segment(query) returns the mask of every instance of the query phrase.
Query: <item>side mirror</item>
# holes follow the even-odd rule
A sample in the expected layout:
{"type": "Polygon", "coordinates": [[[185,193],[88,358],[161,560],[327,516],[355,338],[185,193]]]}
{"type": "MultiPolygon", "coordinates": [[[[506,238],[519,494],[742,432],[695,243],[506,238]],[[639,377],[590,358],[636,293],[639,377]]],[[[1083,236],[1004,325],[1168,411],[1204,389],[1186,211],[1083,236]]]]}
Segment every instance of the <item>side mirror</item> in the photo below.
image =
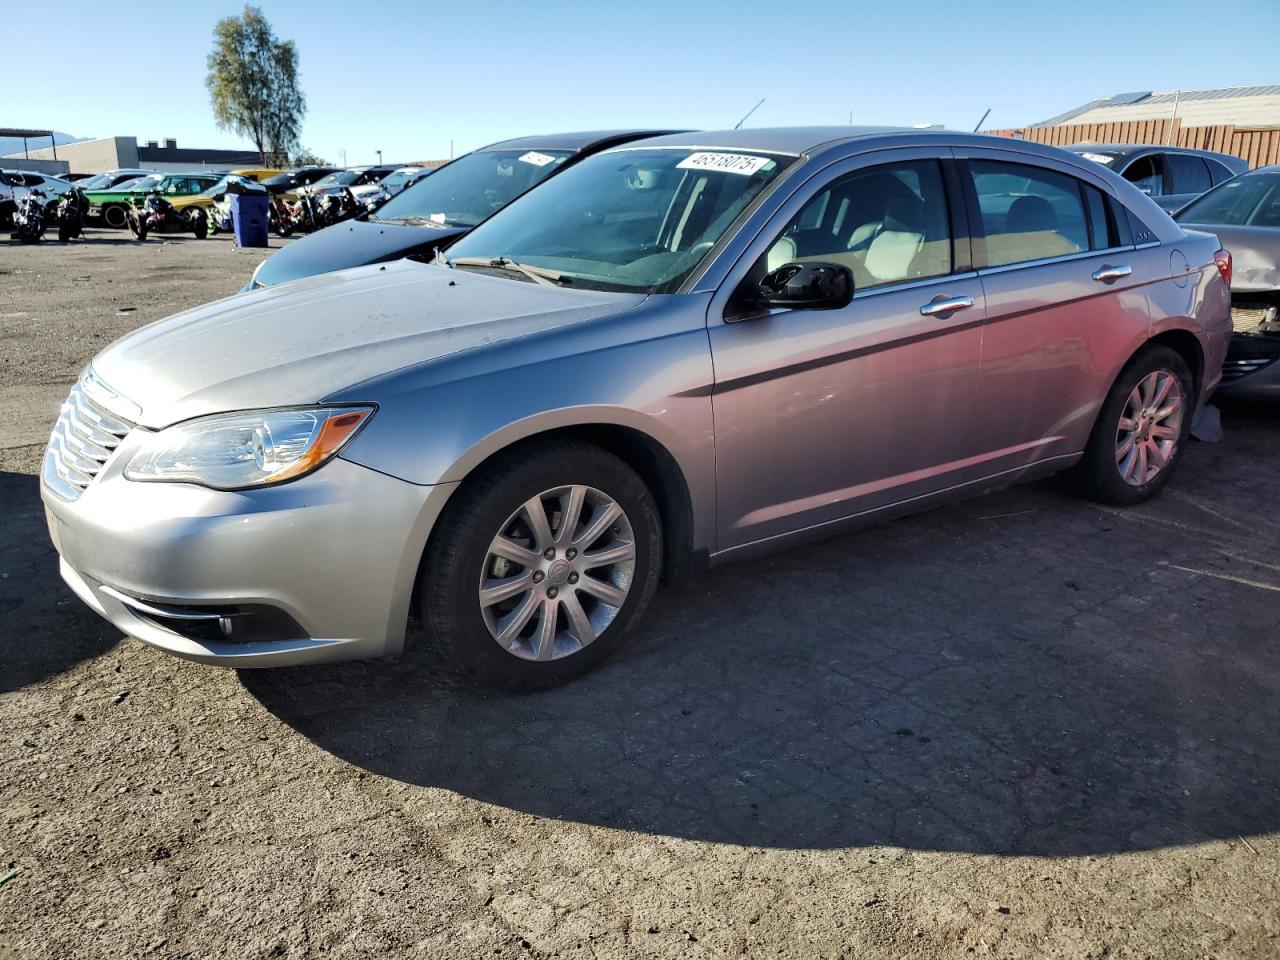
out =
{"type": "Polygon", "coordinates": [[[853,299],[854,283],[852,273],[847,267],[830,262],[812,261],[803,263],[790,262],[764,276],[759,283],[759,299],[769,306],[797,309],[834,309],[846,306],[853,299]]]}

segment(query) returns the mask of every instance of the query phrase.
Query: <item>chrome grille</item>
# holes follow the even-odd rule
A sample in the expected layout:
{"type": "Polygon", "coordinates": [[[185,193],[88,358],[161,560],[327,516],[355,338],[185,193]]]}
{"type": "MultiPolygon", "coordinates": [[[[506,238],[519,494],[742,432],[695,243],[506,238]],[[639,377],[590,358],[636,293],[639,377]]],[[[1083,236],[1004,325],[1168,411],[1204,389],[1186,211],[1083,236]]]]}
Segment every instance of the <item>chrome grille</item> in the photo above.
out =
{"type": "Polygon", "coordinates": [[[52,432],[42,468],[42,477],[46,486],[63,500],[76,500],[97,475],[121,441],[135,425],[104,409],[88,398],[81,384],[77,383],[62,406],[58,420],[52,432]]]}
{"type": "Polygon", "coordinates": [[[1277,331],[1270,329],[1276,325],[1278,309],[1275,305],[1264,304],[1248,304],[1232,305],[1231,314],[1234,333],[1249,334],[1277,331]]]}

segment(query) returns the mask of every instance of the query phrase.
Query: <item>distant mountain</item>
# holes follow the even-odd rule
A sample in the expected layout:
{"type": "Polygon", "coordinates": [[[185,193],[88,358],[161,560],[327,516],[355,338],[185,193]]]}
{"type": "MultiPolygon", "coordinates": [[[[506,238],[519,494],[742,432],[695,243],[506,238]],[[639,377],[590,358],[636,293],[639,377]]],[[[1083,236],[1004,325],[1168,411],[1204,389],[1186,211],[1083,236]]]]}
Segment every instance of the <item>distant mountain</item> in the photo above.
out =
{"type": "MultiPolygon", "coordinates": [[[[6,137],[0,137],[0,156],[7,156],[13,154],[22,154],[24,147],[22,138],[6,137]]],[[[54,131],[54,140],[59,145],[78,141],[86,138],[80,138],[65,133],[54,131]]],[[[42,137],[28,140],[28,148],[32,150],[47,148],[51,145],[49,138],[42,137]]]]}

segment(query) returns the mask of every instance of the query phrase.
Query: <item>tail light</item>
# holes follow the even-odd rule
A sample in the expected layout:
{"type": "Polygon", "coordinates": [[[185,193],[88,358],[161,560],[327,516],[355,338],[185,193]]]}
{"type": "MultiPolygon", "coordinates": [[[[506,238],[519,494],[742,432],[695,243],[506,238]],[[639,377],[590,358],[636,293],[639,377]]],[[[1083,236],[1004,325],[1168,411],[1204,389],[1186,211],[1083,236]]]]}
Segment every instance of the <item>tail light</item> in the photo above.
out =
{"type": "Polygon", "coordinates": [[[1224,249],[1220,249],[1215,253],[1214,258],[1217,268],[1225,283],[1230,287],[1232,276],[1232,258],[1230,252],[1224,249]]]}

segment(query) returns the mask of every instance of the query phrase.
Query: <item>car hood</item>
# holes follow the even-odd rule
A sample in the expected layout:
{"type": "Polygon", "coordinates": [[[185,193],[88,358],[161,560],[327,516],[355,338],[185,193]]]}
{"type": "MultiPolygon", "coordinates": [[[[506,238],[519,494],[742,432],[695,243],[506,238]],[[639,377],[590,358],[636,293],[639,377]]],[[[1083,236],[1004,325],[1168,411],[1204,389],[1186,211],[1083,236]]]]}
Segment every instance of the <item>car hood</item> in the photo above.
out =
{"type": "Polygon", "coordinates": [[[551,287],[466,271],[404,261],[383,266],[370,266],[312,278],[282,288],[260,290],[212,303],[141,328],[108,347],[91,363],[96,376],[134,406],[130,418],[152,429],[208,413],[319,402],[343,389],[406,366],[620,312],[643,301],[644,296],[551,287]]]}
{"type": "Polygon", "coordinates": [[[1179,223],[1184,229],[1201,231],[1217,235],[1220,244],[1232,254],[1232,293],[1280,290],[1280,228],[1179,223]]]}
{"type": "Polygon", "coordinates": [[[253,285],[272,286],[301,278],[362,265],[396,260],[414,254],[426,254],[466,233],[469,228],[381,223],[363,220],[349,220],[321,230],[289,243],[262,263],[254,275],[253,285]]]}

